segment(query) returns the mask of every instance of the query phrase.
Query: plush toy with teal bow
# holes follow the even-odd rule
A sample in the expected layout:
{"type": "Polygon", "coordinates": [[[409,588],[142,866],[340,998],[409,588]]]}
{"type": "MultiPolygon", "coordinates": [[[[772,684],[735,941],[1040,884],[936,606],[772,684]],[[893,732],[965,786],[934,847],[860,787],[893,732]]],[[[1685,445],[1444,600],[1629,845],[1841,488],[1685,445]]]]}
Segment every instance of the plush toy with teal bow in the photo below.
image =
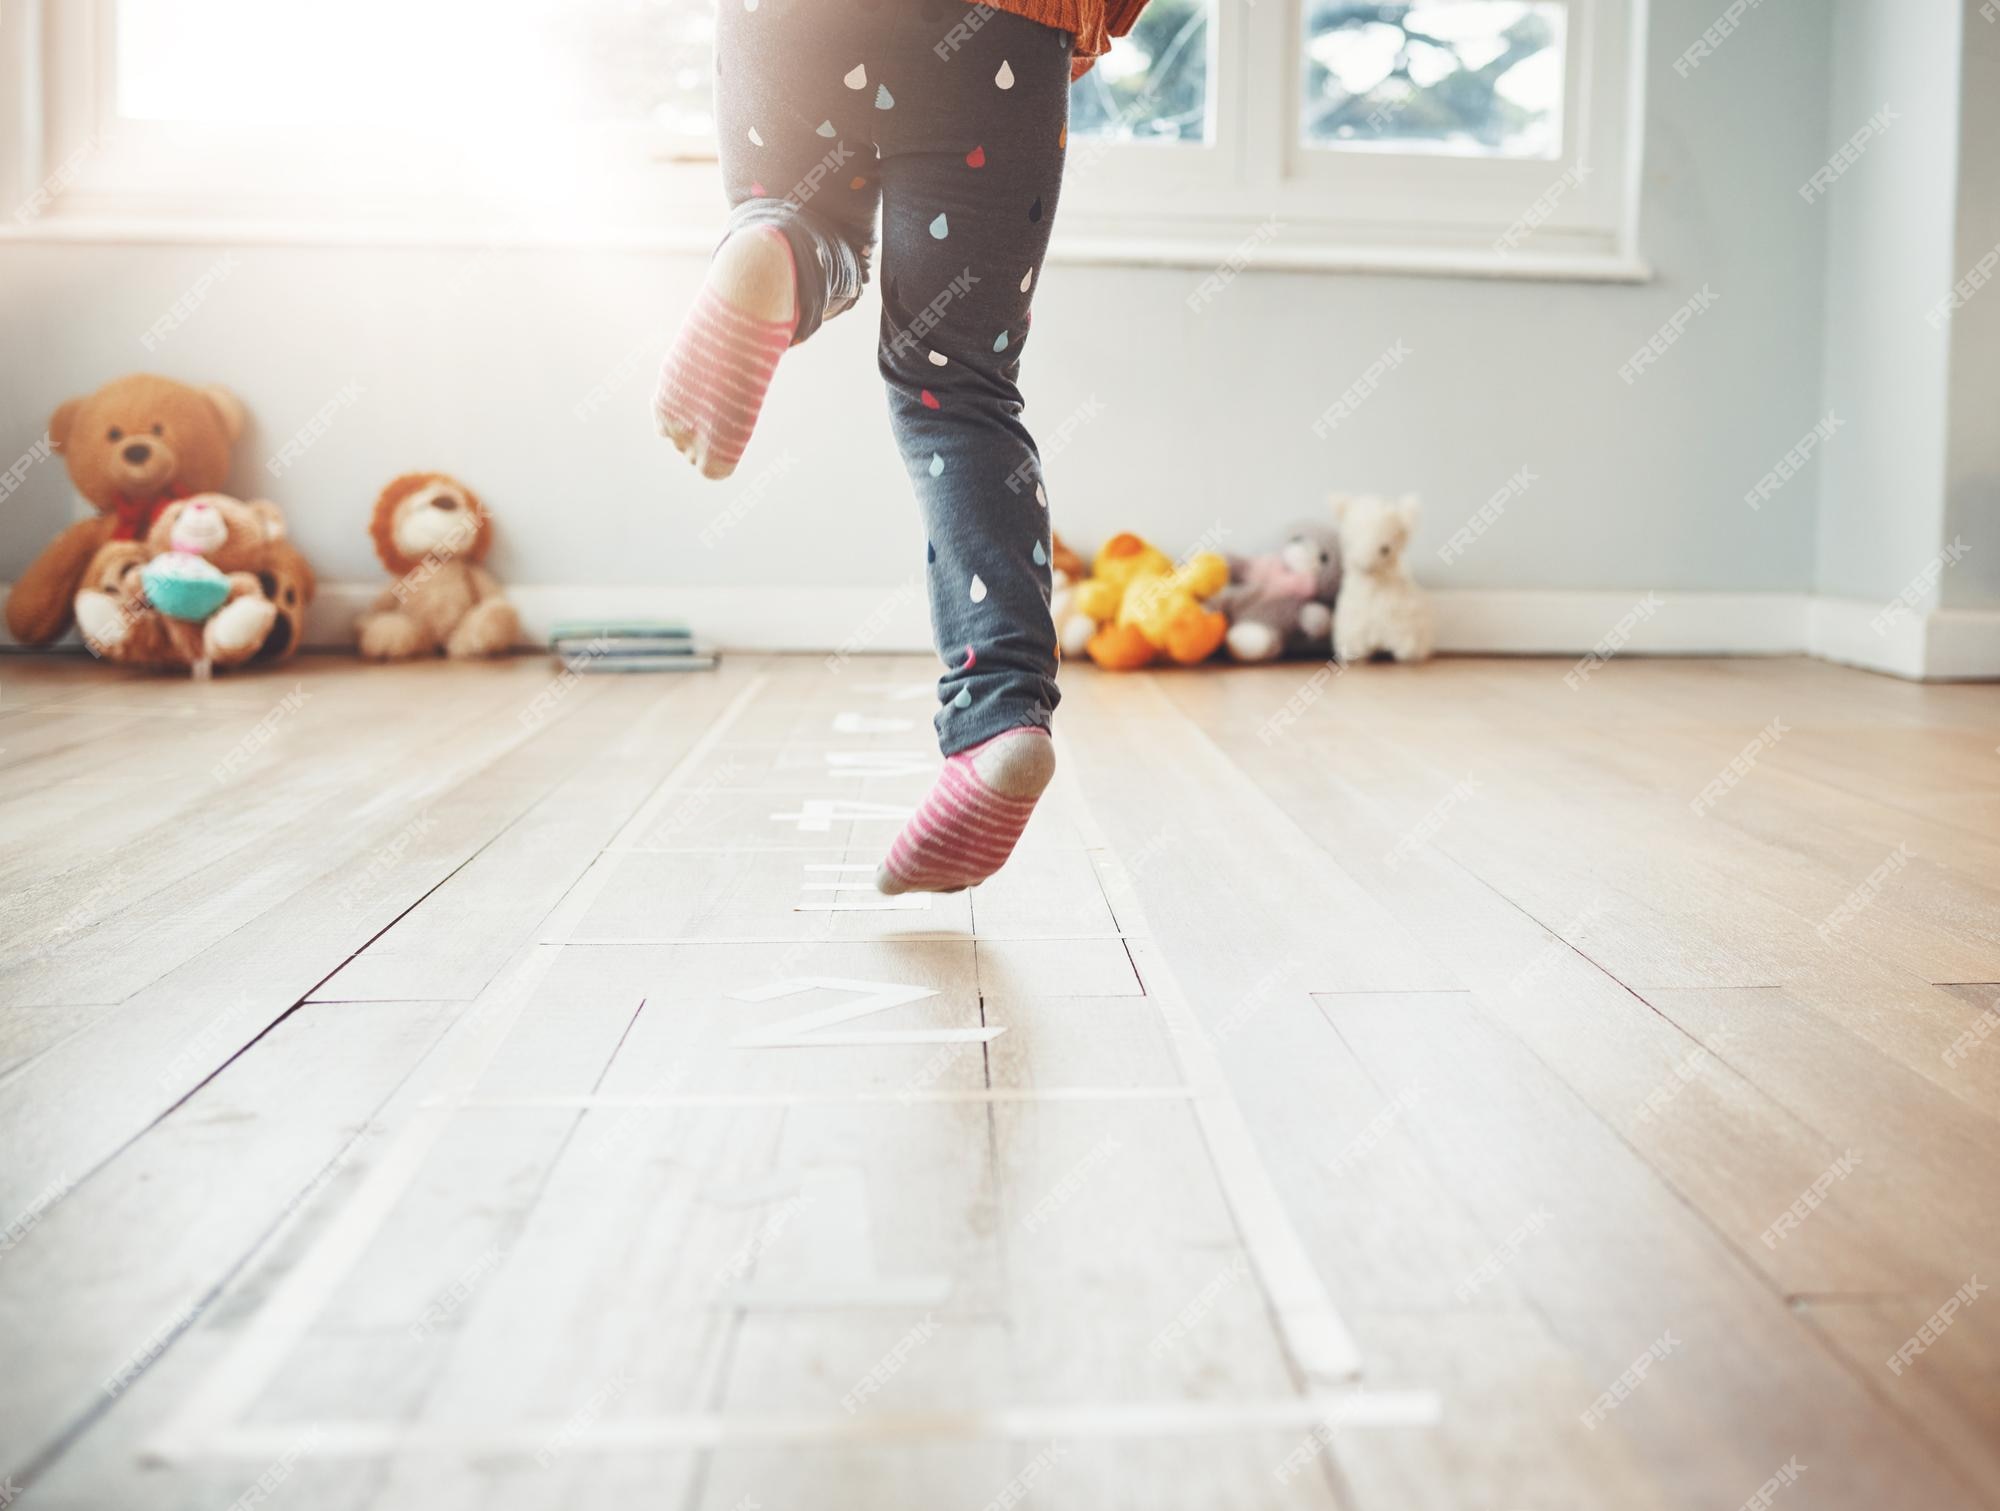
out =
{"type": "Polygon", "coordinates": [[[100,549],[73,604],[78,624],[90,649],[104,659],[140,665],[189,668],[201,678],[213,667],[232,667],[262,655],[276,660],[297,644],[290,613],[302,616],[312,577],[285,539],[283,516],[274,504],[209,493],[173,503],[162,512],[143,542],[114,542],[100,549]],[[279,599],[289,595],[294,609],[282,612],[279,599]],[[287,628],[281,644],[275,637],[281,624],[287,628]]]}

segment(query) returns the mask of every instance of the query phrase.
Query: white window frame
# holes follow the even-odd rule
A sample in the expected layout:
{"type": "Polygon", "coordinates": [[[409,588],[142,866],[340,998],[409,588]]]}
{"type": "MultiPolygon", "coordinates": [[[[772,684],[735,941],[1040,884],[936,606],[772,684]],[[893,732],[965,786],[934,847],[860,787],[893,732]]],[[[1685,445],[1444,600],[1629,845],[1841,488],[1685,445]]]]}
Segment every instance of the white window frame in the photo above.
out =
{"type": "Polygon", "coordinates": [[[1223,25],[1212,28],[1211,87],[1220,104],[1210,145],[1121,146],[1092,157],[1088,145],[1075,143],[1058,236],[1070,238],[1072,253],[1176,264],[1428,271],[1635,280],[1649,276],[1636,244],[1643,127],[1646,0],[1558,0],[1567,10],[1563,147],[1554,157],[1509,158],[1307,145],[1302,141],[1303,0],[1217,0],[1223,25]]]}
{"type": "MultiPolygon", "coordinates": [[[[1069,261],[1235,268],[1253,266],[1633,281],[1650,276],[1637,248],[1647,0],[1568,0],[1563,147],[1555,158],[1505,158],[1306,145],[1302,140],[1303,0],[1218,0],[1209,33],[1212,130],[1207,144],[1141,144],[1074,138],[1054,254],[1069,261]]],[[[710,146],[669,140],[644,127],[579,128],[522,141],[504,182],[494,182],[490,136],[476,171],[446,143],[347,128],[250,128],[112,121],[115,0],[0,0],[0,89],[21,103],[0,117],[0,189],[9,204],[33,203],[32,217],[0,216],[0,238],[480,245],[576,244],[706,250],[723,223],[710,146]]]]}
{"type": "Polygon", "coordinates": [[[532,131],[508,143],[483,130],[475,153],[445,137],[377,128],[221,125],[184,122],[126,122],[115,119],[115,0],[40,0],[38,33],[23,48],[39,65],[43,180],[61,186],[57,205],[35,222],[47,234],[135,231],[169,238],[444,243],[612,242],[637,238],[712,245],[720,226],[711,145],[679,142],[642,125],[532,131]]]}

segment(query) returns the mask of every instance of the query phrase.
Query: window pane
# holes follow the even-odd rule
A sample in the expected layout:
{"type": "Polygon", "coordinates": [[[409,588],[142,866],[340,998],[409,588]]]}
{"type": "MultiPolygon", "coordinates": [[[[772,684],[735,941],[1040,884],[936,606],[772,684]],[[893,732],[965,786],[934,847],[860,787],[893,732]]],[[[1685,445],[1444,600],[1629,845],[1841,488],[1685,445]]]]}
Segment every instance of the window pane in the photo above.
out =
{"type": "Polygon", "coordinates": [[[1553,157],[1561,148],[1566,6],[1553,0],[1413,0],[1409,3],[1358,3],[1354,0],[1306,0],[1303,138],[1310,145],[1519,157],[1553,157]]]}
{"type": "Polygon", "coordinates": [[[1152,0],[1130,35],[1114,42],[1113,49],[1073,88],[1071,129],[1074,134],[1113,140],[1202,143],[1210,139],[1210,72],[1209,61],[1211,0],[1152,0]]]}
{"type": "Polygon", "coordinates": [[[336,7],[298,0],[117,0],[118,113],[131,119],[249,124],[376,125],[459,131],[567,123],[653,122],[680,136],[711,133],[712,0],[346,0],[336,7]]]}

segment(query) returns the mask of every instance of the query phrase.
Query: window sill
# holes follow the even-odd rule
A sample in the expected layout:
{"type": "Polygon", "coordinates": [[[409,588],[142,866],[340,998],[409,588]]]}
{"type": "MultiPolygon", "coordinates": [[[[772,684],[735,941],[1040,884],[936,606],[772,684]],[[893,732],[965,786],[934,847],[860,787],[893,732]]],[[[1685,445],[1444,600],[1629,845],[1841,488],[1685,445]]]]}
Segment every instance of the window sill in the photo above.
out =
{"type": "MultiPolygon", "coordinates": [[[[675,227],[606,224],[564,228],[478,222],[53,211],[26,224],[0,224],[0,244],[350,247],[391,250],[576,251],[707,255],[721,235],[720,220],[675,227]]],[[[1071,234],[1057,231],[1050,261],[1071,265],[1191,269],[1226,277],[1242,271],[1302,272],[1635,284],[1651,281],[1654,271],[1644,259],[1610,248],[1496,250],[1489,246],[1419,246],[1282,238],[1260,243],[1203,225],[1185,233],[1124,234],[1095,227],[1071,234]]]]}
{"type": "Polygon", "coordinates": [[[1432,247],[1334,242],[1272,244],[1251,248],[1234,239],[1093,235],[1064,238],[1059,231],[1052,250],[1052,259],[1072,264],[1198,269],[1209,275],[1231,276],[1234,271],[1309,272],[1373,275],[1636,284],[1651,282],[1655,272],[1645,260],[1617,251],[1524,251],[1505,253],[1486,247],[1432,247]]]}

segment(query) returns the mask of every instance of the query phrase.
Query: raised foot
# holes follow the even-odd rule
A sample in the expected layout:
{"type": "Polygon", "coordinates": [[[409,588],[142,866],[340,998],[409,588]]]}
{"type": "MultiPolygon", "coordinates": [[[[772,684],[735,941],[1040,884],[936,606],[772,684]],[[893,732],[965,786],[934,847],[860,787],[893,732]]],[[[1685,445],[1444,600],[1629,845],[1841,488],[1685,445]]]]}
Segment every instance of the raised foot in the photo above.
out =
{"type": "Polygon", "coordinates": [[[766,228],[733,236],[720,249],[663,365],[654,405],[656,427],[704,477],[719,480],[734,472],[753,431],[768,385],[797,325],[795,275],[789,245],[777,231],[766,228]]]}
{"type": "Polygon", "coordinates": [[[877,890],[888,896],[912,892],[956,892],[979,884],[998,871],[1010,856],[1056,768],[1053,745],[1045,729],[1026,727],[1006,732],[948,760],[935,785],[892,846],[876,875],[877,890]]]}

